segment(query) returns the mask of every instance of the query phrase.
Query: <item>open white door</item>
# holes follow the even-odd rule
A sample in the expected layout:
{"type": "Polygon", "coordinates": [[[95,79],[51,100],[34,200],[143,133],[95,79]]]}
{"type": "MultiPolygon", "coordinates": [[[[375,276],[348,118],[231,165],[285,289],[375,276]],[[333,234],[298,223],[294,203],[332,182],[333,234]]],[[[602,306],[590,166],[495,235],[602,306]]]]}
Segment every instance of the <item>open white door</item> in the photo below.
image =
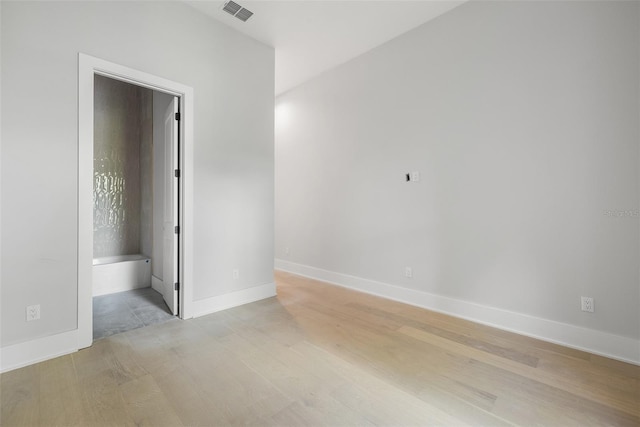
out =
{"type": "Polygon", "coordinates": [[[179,175],[174,172],[179,169],[179,142],[178,99],[176,96],[165,112],[164,116],[165,144],[165,166],[164,170],[165,182],[164,221],[163,274],[163,297],[172,314],[178,315],[178,297],[179,267],[178,262],[179,252],[179,175]]]}

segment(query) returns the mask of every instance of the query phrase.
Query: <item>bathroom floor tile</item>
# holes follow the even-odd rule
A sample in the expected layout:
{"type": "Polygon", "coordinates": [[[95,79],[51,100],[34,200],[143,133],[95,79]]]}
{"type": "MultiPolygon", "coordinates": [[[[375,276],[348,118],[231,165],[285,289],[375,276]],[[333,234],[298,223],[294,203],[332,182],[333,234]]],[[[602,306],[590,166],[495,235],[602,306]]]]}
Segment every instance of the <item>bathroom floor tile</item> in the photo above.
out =
{"type": "Polygon", "coordinates": [[[94,326],[93,330],[94,334],[94,340],[97,339],[107,337],[119,333],[138,328],[143,327],[144,323],[131,311],[127,311],[123,312],[117,312],[101,316],[97,316],[94,320],[94,326]]]}
{"type": "Polygon", "coordinates": [[[126,297],[118,293],[116,294],[98,296],[93,298],[93,313],[94,317],[98,316],[102,316],[116,312],[131,311],[126,303],[126,297]]]}
{"type": "Polygon", "coordinates": [[[156,291],[152,288],[143,288],[130,291],[124,292],[128,294],[126,297],[126,303],[132,310],[135,309],[148,306],[165,307],[165,304],[162,295],[156,291]]]}
{"type": "Polygon", "coordinates": [[[162,323],[172,319],[176,317],[169,313],[169,310],[165,308],[165,309],[155,306],[145,306],[133,310],[136,316],[142,321],[145,326],[147,326],[158,323],[162,323]]]}
{"type": "Polygon", "coordinates": [[[151,288],[145,288],[99,296],[93,298],[93,336],[94,340],[135,329],[176,319],[170,312],[163,299],[162,295],[151,288]]]}

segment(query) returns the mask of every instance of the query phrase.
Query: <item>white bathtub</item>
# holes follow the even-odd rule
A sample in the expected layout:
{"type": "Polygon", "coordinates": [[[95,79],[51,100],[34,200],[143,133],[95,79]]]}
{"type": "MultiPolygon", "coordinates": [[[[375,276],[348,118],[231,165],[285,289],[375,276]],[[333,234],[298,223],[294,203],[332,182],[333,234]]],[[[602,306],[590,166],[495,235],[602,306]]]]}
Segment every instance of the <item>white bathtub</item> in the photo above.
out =
{"type": "Polygon", "coordinates": [[[151,259],[143,255],[125,255],[121,256],[113,256],[93,259],[93,296],[97,296],[151,286],[151,259]]]}

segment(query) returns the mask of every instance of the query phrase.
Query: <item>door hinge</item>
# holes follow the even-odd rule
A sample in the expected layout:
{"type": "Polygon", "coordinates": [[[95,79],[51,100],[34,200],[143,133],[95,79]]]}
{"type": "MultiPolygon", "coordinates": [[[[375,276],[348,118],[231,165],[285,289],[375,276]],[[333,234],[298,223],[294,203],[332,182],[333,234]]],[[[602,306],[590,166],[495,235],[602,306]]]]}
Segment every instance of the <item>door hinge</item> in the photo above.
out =
{"type": "Polygon", "coordinates": [[[180,234],[180,226],[175,226],[174,229],[175,234],[180,234]]]}
{"type": "Polygon", "coordinates": [[[175,284],[174,282],[174,289],[175,291],[179,291],[180,285],[177,281],[175,284]]]}
{"type": "Polygon", "coordinates": [[[174,171],[174,175],[176,178],[180,178],[180,171],[181,170],[177,169],[175,170],[174,171]]]}
{"type": "Polygon", "coordinates": [[[178,113],[175,113],[175,120],[179,121],[181,120],[181,116],[180,112],[176,112],[178,113]]]}

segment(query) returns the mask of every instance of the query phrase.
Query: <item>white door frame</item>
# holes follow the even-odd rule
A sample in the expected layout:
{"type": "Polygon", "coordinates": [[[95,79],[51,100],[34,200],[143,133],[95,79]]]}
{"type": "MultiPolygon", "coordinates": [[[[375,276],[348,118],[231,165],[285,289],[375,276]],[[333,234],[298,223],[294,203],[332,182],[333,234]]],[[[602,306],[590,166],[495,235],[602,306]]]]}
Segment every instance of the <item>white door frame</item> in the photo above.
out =
{"type": "Polygon", "coordinates": [[[91,347],[93,340],[93,294],[92,277],[93,255],[93,150],[94,128],[94,75],[98,74],[179,97],[181,116],[179,123],[181,143],[181,213],[180,288],[179,292],[180,306],[180,318],[185,319],[193,317],[193,160],[193,104],[193,88],[185,85],[84,54],[79,52],[78,73],[78,260],[78,348],[91,347]]]}

